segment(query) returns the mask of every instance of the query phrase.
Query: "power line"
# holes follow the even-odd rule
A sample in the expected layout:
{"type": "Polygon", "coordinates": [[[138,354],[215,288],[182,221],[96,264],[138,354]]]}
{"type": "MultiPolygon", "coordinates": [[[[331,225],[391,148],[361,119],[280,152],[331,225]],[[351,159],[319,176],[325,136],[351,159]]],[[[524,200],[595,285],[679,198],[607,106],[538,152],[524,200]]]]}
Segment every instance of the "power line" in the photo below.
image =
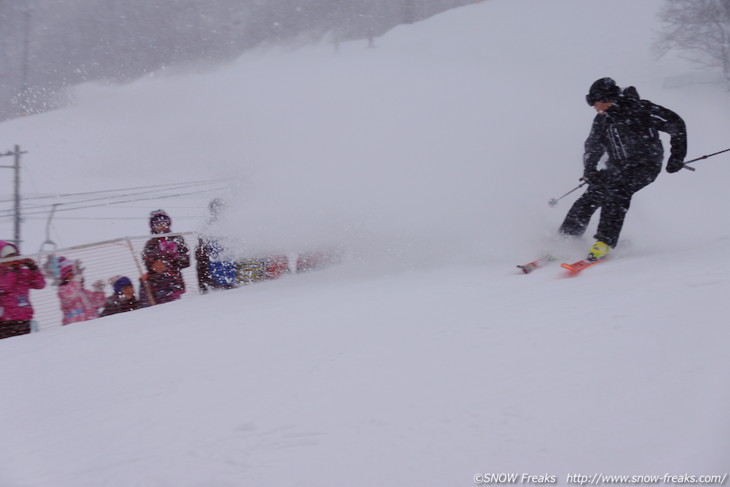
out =
{"type": "MultiPolygon", "coordinates": [[[[98,198],[92,198],[83,200],[79,200],[66,203],[58,203],[25,207],[24,210],[32,210],[36,209],[62,205],[73,205],[91,202],[96,201],[108,200],[123,197],[135,196],[140,195],[146,194],[155,193],[154,191],[140,191],[142,192],[130,193],[116,195],[106,196],[98,198]]],[[[190,187],[195,187],[200,185],[194,184],[184,186],[180,186],[176,188],[171,188],[167,190],[178,189],[182,189],[190,187]]]]}
{"type": "MultiPolygon", "coordinates": [[[[140,191],[142,192],[121,194],[97,198],[93,198],[62,203],[47,204],[24,207],[23,210],[31,210],[31,213],[23,213],[26,214],[34,214],[32,210],[44,208],[48,211],[54,206],[73,205],[97,201],[101,201],[125,197],[141,195],[153,193],[159,193],[154,191],[140,191]]],[[[170,188],[165,191],[168,191],[175,189],[182,189],[190,187],[202,186],[198,184],[190,184],[186,186],[179,186],[175,188],[170,188]]],[[[210,188],[206,190],[201,190],[204,192],[216,190],[222,190],[227,188],[210,188]]],[[[12,210],[0,210],[0,216],[3,216],[2,213],[8,213],[12,210]]],[[[162,197],[166,195],[159,195],[156,197],[162,197]]],[[[135,200],[126,200],[129,201],[137,201],[135,200]]]]}
{"type": "MultiPolygon", "coordinates": [[[[132,202],[141,201],[163,199],[172,198],[194,194],[198,194],[224,190],[225,188],[211,188],[209,189],[189,192],[170,195],[160,195],[152,197],[131,199],[131,200],[116,201],[82,206],[70,208],[58,208],[56,212],[67,211],[71,211],[81,209],[114,205],[132,202]]],[[[22,214],[25,216],[41,214],[45,214],[49,211],[46,210],[42,211],[35,211],[22,214]]],[[[8,218],[11,216],[4,216],[0,215],[0,219],[8,218]]],[[[73,202],[68,204],[74,204],[73,202]]]]}
{"type": "MultiPolygon", "coordinates": [[[[54,218],[54,221],[63,220],[136,220],[140,220],[139,216],[131,217],[111,217],[106,216],[102,217],[58,217],[54,218]]],[[[176,215],[174,220],[187,219],[195,219],[206,218],[210,215],[202,214],[200,215],[176,215]]],[[[45,220],[47,217],[28,217],[27,220],[45,220]]]]}
{"type": "MultiPolygon", "coordinates": [[[[149,189],[160,188],[179,189],[180,186],[184,187],[200,185],[199,186],[210,184],[226,182],[225,180],[219,179],[211,179],[213,180],[208,180],[193,182],[187,182],[167,184],[154,185],[135,187],[85,192],[60,194],[48,194],[41,196],[24,197],[23,200],[58,198],[92,195],[93,194],[100,194],[116,192],[149,189]]],[[[0,203],[13,201],[13,199],[2,199],[0,203]]],[[[118,195],[122,197],[127,195],[118,195]]]]}

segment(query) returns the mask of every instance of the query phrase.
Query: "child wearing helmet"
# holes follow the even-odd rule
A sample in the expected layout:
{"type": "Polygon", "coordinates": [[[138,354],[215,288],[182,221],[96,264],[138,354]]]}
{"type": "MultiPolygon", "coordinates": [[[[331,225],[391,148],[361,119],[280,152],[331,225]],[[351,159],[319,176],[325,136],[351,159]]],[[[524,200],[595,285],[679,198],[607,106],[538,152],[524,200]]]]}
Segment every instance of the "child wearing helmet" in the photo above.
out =
{"type": "Polygon", "coordinates": [[[115,276],[109,280],[113,290],[113,294],[107,298],[105,306],[101,314],[102,317],[138,309],[141,307],[139,300],[136,298],[134,288],[130,279],[125,276],[115,276]]]}
{"type": "Polygon", "coordinates": [[[58,294],[63,314],[62,325],[91,320],[99,317],[99,309],[104,305],[105,299],[103,291],[103,282],[97,280],[92,286],[94,290],[89,290],[84,287],[83,269],[79,260],[72,261],[63,257],[58,257],[59,278],[58,283],[58,294]]]}
{"type": "Polygon", "coordinates": [[[155,210],[150,215],[149,223],[152,234],[159,235],[148,240],[142,253],[143,262],[147,270],[146,274],[142,276],[140,284],[140,302],[143,307],[169,302],[179,299],[185,291],[185,285],[181,270],[188,267],[190,263],[189,250],[182,236],[178,235],[168,235],[171,231],[171,217],[163,210],[155,210]]]}

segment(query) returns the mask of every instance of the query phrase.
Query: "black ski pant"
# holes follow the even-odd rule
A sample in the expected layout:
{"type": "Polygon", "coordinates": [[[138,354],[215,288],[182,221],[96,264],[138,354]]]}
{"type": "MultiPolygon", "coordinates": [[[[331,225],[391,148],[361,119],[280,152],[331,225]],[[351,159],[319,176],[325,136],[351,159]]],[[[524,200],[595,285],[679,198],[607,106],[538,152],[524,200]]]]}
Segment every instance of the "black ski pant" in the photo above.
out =
{"type": "Polygon", "coordinates": [[[635,193],[655,180],[659,172],[631,174],[612,174],[606,171],[602,171],[595,182],[589,185],[587,189],[579,199],[573,204],[559,230],[561,234],[571,236],[581,236],[585,231],[593,214],[601,207],[599,224],[595,238],[607,244],[611,247],[616,247],[624,222],[625,216],[629,209],[632,197],[635,193]]]}
{"type": "Polygon", "coordinates": [[[0,339],[32,333],[31,332],[30,320],[15,320],[11,321],[0,321],[0,339]]]}

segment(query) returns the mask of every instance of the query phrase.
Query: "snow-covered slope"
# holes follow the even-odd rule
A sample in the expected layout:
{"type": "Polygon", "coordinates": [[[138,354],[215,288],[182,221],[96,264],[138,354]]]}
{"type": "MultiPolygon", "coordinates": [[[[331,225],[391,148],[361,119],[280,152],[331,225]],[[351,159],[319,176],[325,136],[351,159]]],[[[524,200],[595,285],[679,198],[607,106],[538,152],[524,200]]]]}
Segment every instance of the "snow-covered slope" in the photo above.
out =
{"type": "MultiPolygon", "coordinates": [[[[569,474],[724,474],[730,468],[729,359],[724,349],[730,335],[724,299],[730,287],[725,258],[730,242],[725,191],[730,165],[722,156],[698,163],[696,173],[665,174],[635,197],[624,232],[626,240],[611,259],[576,278],[565,278],[556,266],[522,277],[513,268],[553,244],[550,238],[572,199],[551,210],[546,201],[574,187],[581,172],[582,143],[594,114],[582,99],[592,80],[607,75],[683,115],[689,127],[690,158],[726,148],[730,96],[722,85],[690,85],[664,89],[666,79],[690,72],[677,58],[654,59],[650,50],[660,0],[612,2],[621,22],[606,14],[606,4],[579,0],[490,0],[389,32],[370,50],[362,43],[255,52],[214,73],[159,75],[125,86],[84,86],[75,91],[78,106],[0,125],[0,139],[28,148],[27,182],[35,192],[77,191],[221,177],[234,182],[223,229],[252,249],[347,248],[353,260],[334,268],[0,342],[3,375],[0,402],[0,485],[4,487],[168,486],[211,487],[291,485],[328,486],[473,485],[475,473],[548,473],[565,485],[569,474]]],[[[96,226],[68,221],[54,226],[60,246],[146,231],[146,208],[112,210],[140,220],[96,226]]],[[[576,259],[591,245],[588,239],[563,251],[576,259]]],[[[28,225],[29,239],[42,240],[42,229],[28,225]]]]}

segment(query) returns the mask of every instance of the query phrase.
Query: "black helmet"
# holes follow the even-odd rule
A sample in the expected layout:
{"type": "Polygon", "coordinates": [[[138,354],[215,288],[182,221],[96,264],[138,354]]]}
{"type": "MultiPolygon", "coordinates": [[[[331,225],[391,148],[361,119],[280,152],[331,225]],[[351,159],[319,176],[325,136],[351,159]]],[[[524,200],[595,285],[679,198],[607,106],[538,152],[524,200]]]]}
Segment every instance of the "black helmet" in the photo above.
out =
{"type": "Polygon", "coordinates": [[[618,98],[621,91],[613,79],[606,77],[594,82],[591,86],[589,92],[586,96],[586,100],[589,106],[593,106],[597,101],[606,102],[615,102],[618,98]]]}

